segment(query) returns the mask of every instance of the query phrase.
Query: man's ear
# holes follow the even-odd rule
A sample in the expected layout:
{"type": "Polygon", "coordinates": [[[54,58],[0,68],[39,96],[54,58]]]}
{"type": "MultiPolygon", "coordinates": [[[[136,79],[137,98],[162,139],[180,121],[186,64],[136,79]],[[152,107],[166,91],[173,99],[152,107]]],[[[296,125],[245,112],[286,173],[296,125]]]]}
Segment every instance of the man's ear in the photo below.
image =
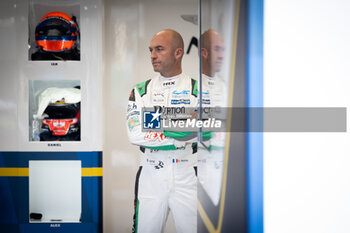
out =
{"type": "Polygon", "coordinates": [[[184,52],[183,53],[183,49],[181,48],[177,48],[175,51],[175,56],[177,59],[182,57],[184,52]]]}
{"type": "Polygon", "coordinates": [[[208,57],[208,50],[205,48],[201,48],[201,56],[205,59],[209,58],[208,57]]]}

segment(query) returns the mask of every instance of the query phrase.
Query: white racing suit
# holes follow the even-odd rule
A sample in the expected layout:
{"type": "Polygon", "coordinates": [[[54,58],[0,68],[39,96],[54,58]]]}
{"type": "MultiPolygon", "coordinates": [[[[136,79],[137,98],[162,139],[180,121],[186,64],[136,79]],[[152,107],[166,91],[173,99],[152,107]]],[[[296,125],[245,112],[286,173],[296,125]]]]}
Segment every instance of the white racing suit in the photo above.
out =
{"type": "Polygon", "coordinates": [[[130,94],[127,115],[127,129],[129,138],[132,144],[140,146],[141,154],[141,163],[136,177],[135,188],[135,208],[133,232],[146,233],[155,233],[163,231],[169,210],[172,212],[177,232],[192,233],[196,233],[197,215],[197,188],[196,167],[197,159],[196,155],[197,147],[197,143],[193,143],[196,139],[197,133],[185,132],[155,132],[151,130],[142,131],[143,124],[142,111],[142,107],[149,107],[160,106],[164,109],[170,108],[193,107],[197,107],[197,81],[183,74],[175,77],[167,78],[159,76],[141,83],[137,84],[130,94]],[[192,138],[191,143],[188,140],[192,138]]]}

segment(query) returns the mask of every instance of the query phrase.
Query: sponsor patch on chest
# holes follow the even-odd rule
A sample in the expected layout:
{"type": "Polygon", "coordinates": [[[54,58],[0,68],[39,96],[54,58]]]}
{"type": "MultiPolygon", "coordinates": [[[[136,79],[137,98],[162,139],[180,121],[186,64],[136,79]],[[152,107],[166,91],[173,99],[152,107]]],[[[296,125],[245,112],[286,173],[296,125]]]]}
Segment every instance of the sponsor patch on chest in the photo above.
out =
{"type": "Polygon", "coordinates": [[[172,98],[189,98],[190,94],[190,90],[185,90],[177,91],[179,90],[174,90],[172,93],[172,98]]]}
{"type": "Polygon", "coordinates": [[[162,87],[171,87],[176,85],[176,81],[174,80],[170,81],[166,81],[162,82],[162,87]]]}
{"type": "Polygon", "coordinates": [[[152,96],[151,98],[152,104],[157,105],[164,105],[165,103],[165,94],[162,92],[155,92],[151,94],[153,95],[152,96]]]}
{"type": "Polygon", "coordinates": [[[175,90],[171,93],[172,97],[170,104],[172,105],[187,104],[191,104],[190,95],[190,90],[175,90]]]}
{"type": "Polygon", "coordinates": [[[191,104],[191,100],[189,99],[172,99],[171,102],[172,105],[187,104],[191,104]]]}

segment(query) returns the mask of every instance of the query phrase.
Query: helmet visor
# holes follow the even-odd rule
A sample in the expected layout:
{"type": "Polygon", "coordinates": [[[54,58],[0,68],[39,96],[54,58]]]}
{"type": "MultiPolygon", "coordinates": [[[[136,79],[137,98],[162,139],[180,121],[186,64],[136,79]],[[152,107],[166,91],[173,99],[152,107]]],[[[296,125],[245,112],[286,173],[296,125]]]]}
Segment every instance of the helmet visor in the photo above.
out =
{"type": "Polygon", "coordinates": [[[47,118],[50,119],[67,119],[74,118],[76,117],[79,110],[79,109],[76,104],[51,104],[46,108],[44,113],[48,115],[47,118]]]}
{"type": "Polygon", "coordinates": [[[36,36],[57,37],[62,37],[71,36],[75,35],[76,29],[72,24],[67,21],[64,20],[59,18],[50,18],[52,19],[47,19],[43,21],[37,26],[36,31],[36,36]]]}

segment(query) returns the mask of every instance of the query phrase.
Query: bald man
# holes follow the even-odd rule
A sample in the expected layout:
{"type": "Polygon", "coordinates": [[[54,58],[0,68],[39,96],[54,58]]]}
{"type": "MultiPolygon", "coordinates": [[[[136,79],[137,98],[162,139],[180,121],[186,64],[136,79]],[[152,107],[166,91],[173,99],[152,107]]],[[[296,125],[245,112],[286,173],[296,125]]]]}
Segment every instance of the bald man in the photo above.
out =
{"type": "Polygon", "coordinates": [[[171,77],[176,76],[182,73],[181,62],[184,51],[184,45],[183,40],[180,34],[175,31],[171,30],[165,30],[156,34],[152,39],[150,43],[149,49],[151,53],[151,61],[155,72],[159,72],[162,76],[167,78],[171,77]]]}
{"type": "Polygon", "coordinates": [[[196,202],[197,198],[196,191],[196,164],[197,160],[196,156],[197,148],[195,133],[179,132],[155,131],[161,118],[156,110],[152,113],[151,122],[141,122],[144,115],[142,111],[144,107],[161,107],[163,113],[169,111],[182,112],[185,107],[197,107],[197,82],[186,75],[182,73],[181,61],[184,53],[184,44],[181,35],[176,31],[168,29],[159,32],[152,37],[149,47],[151,61],[154,71],[160,73],[156,77],[135,85],[130,94],[127,116],[127,131],[131,143],[140,147],[141,163],[136,177],[135,192],[135,210],[133,232],[141,232],[155,233],[163,231],[169,210],[172,211],[177,232],[196,232],[196,202]]]}

